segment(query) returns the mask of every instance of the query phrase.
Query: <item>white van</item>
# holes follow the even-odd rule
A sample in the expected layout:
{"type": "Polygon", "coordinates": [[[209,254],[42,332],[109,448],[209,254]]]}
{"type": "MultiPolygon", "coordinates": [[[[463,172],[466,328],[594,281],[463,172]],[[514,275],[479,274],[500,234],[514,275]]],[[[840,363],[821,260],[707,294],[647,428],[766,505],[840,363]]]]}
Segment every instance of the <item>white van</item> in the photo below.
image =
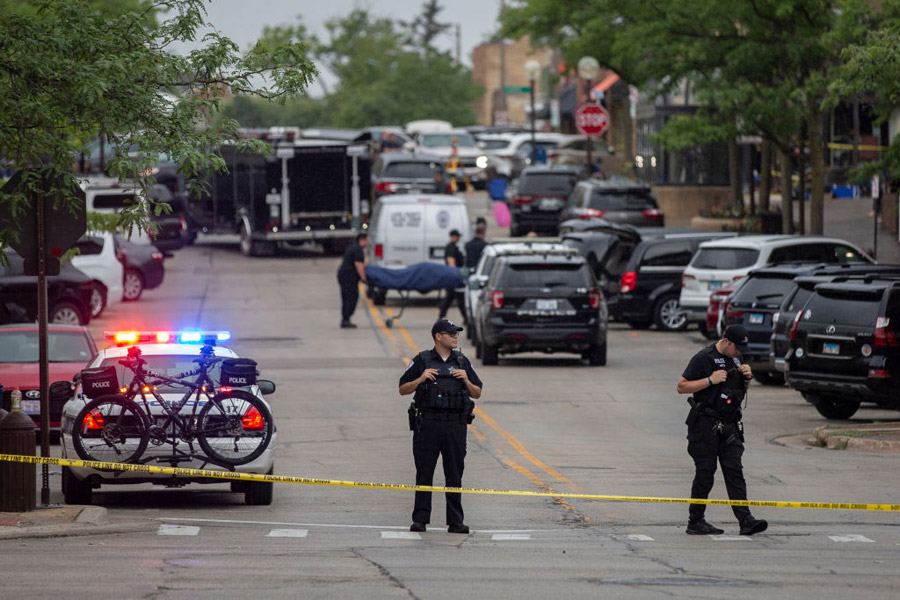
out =
{"type": "Polygon", "coordinates": [[[399,268],[427,261],[444,264],[444,247],[449,243],[449,232],[455,228],[461,233],[459,244],[461,250],[467,240],[471,239],[471,224],[465,200],[456,196],[435,194],[384,195],[376,204],[370,224],[369,263],[380,266],[399,268]]]}

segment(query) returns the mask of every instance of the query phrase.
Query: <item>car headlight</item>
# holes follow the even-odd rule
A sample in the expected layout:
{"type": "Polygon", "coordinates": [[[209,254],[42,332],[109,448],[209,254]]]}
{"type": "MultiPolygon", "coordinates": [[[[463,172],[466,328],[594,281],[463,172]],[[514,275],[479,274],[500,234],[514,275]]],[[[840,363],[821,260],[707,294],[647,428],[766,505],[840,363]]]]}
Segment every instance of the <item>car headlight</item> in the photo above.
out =
{"type": "Polygon", "coordinates": [[[488,160],[487,156],[483,155],[477,157],[475,163],[478,168],[482,168],[482,169],[486,168],[488,164],[488,160]]]}

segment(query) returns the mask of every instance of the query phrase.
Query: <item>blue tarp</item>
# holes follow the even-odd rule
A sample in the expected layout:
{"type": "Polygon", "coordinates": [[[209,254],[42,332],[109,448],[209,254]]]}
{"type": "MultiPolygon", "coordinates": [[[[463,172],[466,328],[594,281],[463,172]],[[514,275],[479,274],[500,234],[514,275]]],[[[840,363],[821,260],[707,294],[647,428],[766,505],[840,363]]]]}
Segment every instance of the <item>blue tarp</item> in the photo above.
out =
{"type": "Polygon", "coordinates": [[[450,266],[427,262],[421,262],[410,266],[397,269],[386,268],[373,265],[365,265],[365,271],[369,284],[387,289],[402,290],[413,290],[423,292],[447,288],[455,288],[463,286],[464,280],[458,269],[450,266]]]}

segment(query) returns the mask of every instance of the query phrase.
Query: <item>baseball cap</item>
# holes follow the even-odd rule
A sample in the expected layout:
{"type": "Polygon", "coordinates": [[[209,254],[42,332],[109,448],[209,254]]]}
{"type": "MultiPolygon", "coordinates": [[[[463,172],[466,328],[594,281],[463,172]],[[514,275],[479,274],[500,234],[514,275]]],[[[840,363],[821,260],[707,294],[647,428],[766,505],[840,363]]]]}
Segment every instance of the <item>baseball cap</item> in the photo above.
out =
{"type": "Polygon", "coordinates": [[[463,328],[446,319],[438,319],[432,327],[431,332],[432,338],[438,333],[451,333],[463,331],[463,328]]]}
{"type": "Polygon", "coordinates": [[[453,229],[449,232],[449,236],[459,236],[461,235],[458,229],[453,229]]]}
{"type": "Polygon", "coordinates": [[[746,329],[743,326],[734,324],[727,327],[724,334],[724,338],[734,343],[741,354],[747,353],[748,349],[749,335],[746,329]]]}

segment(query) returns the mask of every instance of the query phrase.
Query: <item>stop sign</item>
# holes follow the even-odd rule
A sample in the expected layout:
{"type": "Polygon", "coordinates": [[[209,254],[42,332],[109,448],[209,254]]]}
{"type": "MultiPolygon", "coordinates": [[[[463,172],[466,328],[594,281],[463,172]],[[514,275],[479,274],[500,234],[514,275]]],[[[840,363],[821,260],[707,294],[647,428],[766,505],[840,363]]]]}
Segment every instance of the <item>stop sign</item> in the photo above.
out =
{"type": "Polygon", "coordinates": [[[607,129],[609,124],[609,115],[605,108],[598,104],[588,103],[582,105],[576,109],[575,116],[575,123],[579,132],[586,136],[599,135],[607,129]]]}

